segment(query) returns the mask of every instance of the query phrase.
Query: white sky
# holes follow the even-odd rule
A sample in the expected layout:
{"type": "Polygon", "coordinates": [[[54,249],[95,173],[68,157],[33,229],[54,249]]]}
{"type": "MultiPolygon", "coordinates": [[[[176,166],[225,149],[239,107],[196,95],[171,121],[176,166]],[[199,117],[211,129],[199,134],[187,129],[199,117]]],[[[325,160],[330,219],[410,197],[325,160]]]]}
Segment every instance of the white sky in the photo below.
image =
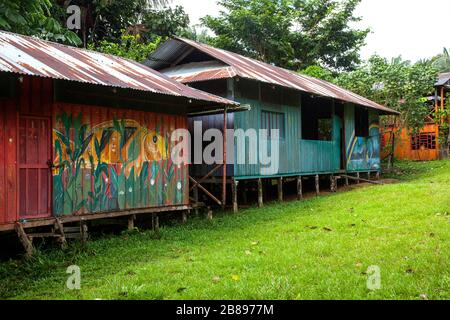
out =
{"type": "MultiPolygon", "coordinates": [[[[375,52],[385,57],[389,58],[401,55],[405,59],[415,61],[422,58],[428,58],[442,52],[443,47],[450,47],[450,0],[363,0],[356,11],[356,15],[361,16],[362,20],[357,26],[361,28],[371,27],[372,32],[366,39],[367,44],[361,51],[363,58],[367,58],[375,52]]],[[[208,14],[217,15],[220,9],[215,0],[172,0],[173,5],[182,5],[190,16],[192,24],[198,24],[200,18],[208,14]]]]}

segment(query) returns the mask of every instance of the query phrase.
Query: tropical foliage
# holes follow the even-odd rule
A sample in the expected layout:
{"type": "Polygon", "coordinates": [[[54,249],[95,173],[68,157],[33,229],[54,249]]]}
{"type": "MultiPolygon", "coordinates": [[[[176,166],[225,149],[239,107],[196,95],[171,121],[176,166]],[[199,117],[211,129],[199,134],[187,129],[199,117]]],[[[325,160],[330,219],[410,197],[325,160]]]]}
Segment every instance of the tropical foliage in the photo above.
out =
{"type": "Polygon", "coordinates": [[[90,44],[89,47],[90,49],[105,53],[123,57],[131,59],[140,62],[144,61],[157,47],[161,41],[160,37],[156,38],[153,42],[142,40],[142,38],[139,34],[135,35],[128,34],[124,31],[119,41],[112,42],[105,40],[101,41],[96,47],[94,44],[90,44]]]}
{"type": "Polygon", "coordinates": [[[35,36],[48,40],[77,45],[82,44],[77,35],[63,26],[52,14],[55,7],[53,0],[2,0],[0,3],[0,29],[26,35],[35,36]]]}
{"type": "Polygon", "coordinates": [[[422,128],[427,117],[430,113],[432,109],[428,101],[427,97],[434,93],[434,85],[436,80],[437,72],[432,66],[430,61],[420,61],[413,64],[400,58],[395,58],[390,61],[374,54],[361,68],[351,72],[344,72],[337,77],[336,82],[339,85],[374,101],[387,106],[402,113],[400,126],[404,125],[412,131],[417,131],[422,128]]]}
{"type": "Polygon", "coordinates": [[[433,66],[434,67],[440,72],[444,73],[445,72],[450,72],[450,55],[448,50],[446,49],[448,48],[444,48],[443,51],[443,53],[439,55],[434,59],[433,66]]]}
{"type": "Polygon", "coordinates": [[[295,70],[303,69],[311,65],[318,64],[334,69],[353,69],[360,60],[359,55],[359,50],[363,45],[369,30],[359,30],[351,28],[351,23],[359,21],[358,17],[354,16],[354,10],[361,0],[276,0],[222,0],[218,2],[224,9],[218,17],[207,16],[203,18],[203,24],[214,32],[215,36],[210,38],[209,42],[214,46],[233,51],[270,63],[295,70]]]}

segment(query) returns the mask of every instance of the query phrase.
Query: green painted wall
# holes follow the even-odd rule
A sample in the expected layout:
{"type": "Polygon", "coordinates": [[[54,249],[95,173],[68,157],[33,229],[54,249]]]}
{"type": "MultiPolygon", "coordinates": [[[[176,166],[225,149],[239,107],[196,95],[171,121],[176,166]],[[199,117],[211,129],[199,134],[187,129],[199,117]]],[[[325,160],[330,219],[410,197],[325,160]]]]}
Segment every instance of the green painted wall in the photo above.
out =
{"type": "MultiPolygon", "coordinates": [[[[285,133],[284,137],[280,142],[280,148],[279,171],[277,175],[283,176],[322,173],[329,173],[339,171],[340,167],[340,132],[341,120],[336,116],[333,117],[333,137],[332,141],[323,141],[301,140],[301,111],[300,107],[296,107],[281,105],[273,105],[253,100],[236,98],[237,101],[243,104],[250,104],[251,110],[247,112],[240,112],[235,114],[234,123],[235,130],[240,129],[246,130],[249,128],[261,129],[261,111],[270,111],[283,113],[285,120],[285,133]]],[[[248,164],[242,165],[235,164],[234,169],[234,174],[237,179],[261,177],[261,166],[248,164]]],[[[246,160],[249,158],[248,151],[249,146],[248,141],[246,141],[246,160]]],[[[237,145],[235,145],[235,161],[237,158],[237,145]]]]}

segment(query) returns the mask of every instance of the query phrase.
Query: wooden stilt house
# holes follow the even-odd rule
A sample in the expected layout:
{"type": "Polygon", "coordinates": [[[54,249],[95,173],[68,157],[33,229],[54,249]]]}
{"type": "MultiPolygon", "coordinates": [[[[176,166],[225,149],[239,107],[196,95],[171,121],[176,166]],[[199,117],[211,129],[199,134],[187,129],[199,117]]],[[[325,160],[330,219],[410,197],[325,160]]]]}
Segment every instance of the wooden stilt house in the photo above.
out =
{"type": "Polygon", "coordinates": [[[54,231],[63,224],[94,219],[171,211],[184,211],[189,209],[189,164],[175,165],[171,156],[173,144],[172,133],[177,129],[188,127],[187,114],[236,107],[237,103],[187,87],[149,68],[130,60],[39,40],[6,32],[0,33],[0,231],[17,229],[26,243],[23,229],[50,225],[54,231]]]}
{"type": "MultiPolygon", "coordinates": [[[[277,179],[281,193],[283,179],[297,178],[301,194],[301,177],[325,175],[336,176],[348,174],[359,177],[361,173],[380,173],[380,145],[379,118],[383,115],[399,113],[325,81],[306,76],[230,52],[182,38],[174,38],[161,45],[146,61],[146,65],[182,83],[250,106],[250,111],[228,114],[227,129],[280,129],[280,146],[279,169],[276,174],[267,175],[261,173],[261,164],[237,164],[236,157],[240,147],[236,144],[228,152],[230,159],[234,157],[234,164],[228,164],[227,175],[234,191],[238,181],[256,180],[262,185],[261,179],[266,180],[277,179]]],[[[224,126],[217,116],[206,115],[190,118],[190,129],[195,121],[202,121],[203,129],[216,128],[223,130],[224,126]]],[[[191,174],[197,177],[203,177],[211,171],[211,166],[197,165],[191,170],[191,174]]],[[[221,176],[222,172],[217,171],[214,175],[221,176]]],[[[245,150],[247,159],[251,156],[245,150]]],[[[270,140],[270,136],[262,139],[270,140]]],[[[211,182],[215,179],[203,180],[211,182]]]]}

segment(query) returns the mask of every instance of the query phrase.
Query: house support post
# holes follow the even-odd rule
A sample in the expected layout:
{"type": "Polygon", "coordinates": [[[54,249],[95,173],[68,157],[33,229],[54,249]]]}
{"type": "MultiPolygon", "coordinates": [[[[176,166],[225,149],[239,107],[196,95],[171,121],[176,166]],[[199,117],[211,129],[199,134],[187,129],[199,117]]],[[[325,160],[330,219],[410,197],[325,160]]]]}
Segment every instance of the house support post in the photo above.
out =
{"type": "Polygon", "coordinates": [[[335,176],[331,175],[330,178],[330,191],[333,193],[337,192],[337,180],[335,176]]]}
{"type": "Polygon", "coordinates": [[[134,222],[136,218],[136,216],[134,215],[132,215],[128,217],[128,230],[130,231],[134,230],[134,222]]]}
{"type": "Polygon", "coordinates": [[[260,177],[258,180],[258,187],[257,185],[258,193],[258,206],[259,208],[263,207],[263,190],[262,181],[260,177]]]}
{"type": "Polygon", "coordinates": [[[283,201],[283,179],[281,176],[278,180],[278,185],[277,183],[278,191],[278,201],[281,202],[283,201]]]}
{"type": "Polygon", "coordinates": [[[226,203],[226,198],[227,178],[227,108],[224,109],[223,130],[223,167],[222,188],[222,208],[225,209],[226,203]]]}
{"type": "Polygon", "coordinates": [[[15,226],[15,230],[18,235],[19,239],[23,246],[25,250],[25,254],[27,258],[33,257],[34,249],[32,244],[32,240],[27,236],[21,223],[16,223],[15,226]]]}
{"type": "Polygon", "coordinates": [[[303,199],[302,186],[302,177],[300,176],[298,177],[297,178],[297,200],[301,200],[303,199]]]}
{"type": "Polygon", "coordinates": [[[319,175],[316,175],[315,178],[315,184],[316,196],[319,196],[320,194],[320,190],[319,175]]]}
{"type": "Polygon", "coordinates": [[[360,174],[358,171],[356,174],[357,182],[357,184],[360,184],[360,174]]]}
{"type": "Polygon", "coordinates": [[[232,198],[233,208],[233,212],[236,213],[238,212],[238,199],[237,192],[238,184],[239,182],[234,179],[232,179],[232,198]]]}

